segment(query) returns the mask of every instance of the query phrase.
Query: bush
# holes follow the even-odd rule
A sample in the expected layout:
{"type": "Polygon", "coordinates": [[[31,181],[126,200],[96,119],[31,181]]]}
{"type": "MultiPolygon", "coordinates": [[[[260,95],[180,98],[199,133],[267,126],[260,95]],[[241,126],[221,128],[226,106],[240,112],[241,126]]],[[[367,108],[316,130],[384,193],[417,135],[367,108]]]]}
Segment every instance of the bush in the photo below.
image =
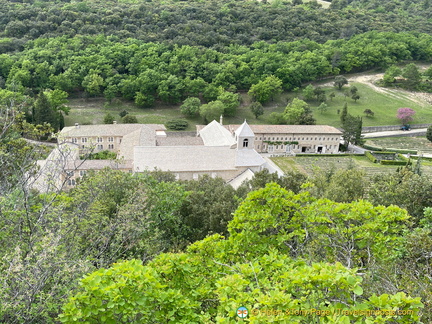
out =
{"type": "Polygon", "coordinates": [[[138,123],[137,117],[133,115],[127,115],[129,114],[125,115],[122,119],[122,122],[125,124],[131,124],[138,123]]]}
{"type": "Polygon", "coordinates": [[[407,165],[408,161],[391,160],[382,160],[381,159],[380,164],[385,165],[398,165],[402,166],[407,165]]]}
{"type": "Polygon", "coordinates": [[[366,150],[365,155],[371,162],[376,163],[377,163],[377,159],[370,153],[372,152],[367,151],[366,150]]]}
{"type": "Polygon", "coordinates": [[[165,125],[168,129],[173,130],[184,130],[188,127],[188,123],[186,120],[178,119],[175,119],[168,121],[165,125]]]}

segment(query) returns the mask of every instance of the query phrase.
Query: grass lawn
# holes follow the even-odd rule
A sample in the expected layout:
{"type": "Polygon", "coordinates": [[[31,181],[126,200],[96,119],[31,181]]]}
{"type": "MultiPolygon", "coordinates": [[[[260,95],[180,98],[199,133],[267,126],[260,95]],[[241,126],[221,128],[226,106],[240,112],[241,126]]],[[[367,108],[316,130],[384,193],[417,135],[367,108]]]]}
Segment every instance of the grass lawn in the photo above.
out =
{"type": "Polygon", "coordinates": [[[360,98],[356,103],[350,96],[345,98],[344,92],[350,89],[346,85],[340,91],[333,87],[324,87],[328,99],[327,102],[328,108],[326,112],[320,113],[317,109],[319,104],[314,102],[310,104],[314,112],[314,116],[317,120],[317,124],[325,124],[337,127],[340,127],[340,122],[338,110],[342,111],[345,101],[348,106],[348,111],[351,115],[358,116],[363,116],[363,126],[394,125],[400,124],[400,121],[396,118],[397,110],[402,107],[409,107],[416,111],[416,115],[412,124],[430,123],[432,119],[432,106],[418,103],[412,100],[403,93],[399,93],[395,90],[391,94],[378,92],[369,86],[361,83],[350,83],[350,87],[353,85],[357,87],[360,98]],[[375,113],[374,117],[366,117],[363,112],[366,109],[370,109],[375,113]],[[337,95],[331,101],[329,95],[332,91],[337,95]]]}
{"type": "Polygon", "coordinates": [[[425,137],[386,137],[382,138],[374,138],[366,140],[366,144],[369,145],[385,148],[408,149],[414,149],[420,151],[424,153],[432,153],[432,142],[428,141],[425,137]]]}

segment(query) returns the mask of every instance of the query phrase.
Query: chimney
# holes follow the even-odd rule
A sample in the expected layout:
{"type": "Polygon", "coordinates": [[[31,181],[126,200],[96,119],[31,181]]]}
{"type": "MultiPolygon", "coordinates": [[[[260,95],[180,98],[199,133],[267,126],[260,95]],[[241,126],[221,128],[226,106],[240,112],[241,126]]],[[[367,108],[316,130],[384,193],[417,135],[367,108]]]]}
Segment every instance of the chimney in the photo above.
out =
{"type": "Polygon", "coordinates": [[[115,120],[114,119],[113,124],[117,124],[117,121],[115,120]]]}
{"type": "Polygon", "coordinates": [[[220,118],[220,124],[223,125],[223,115],[221,115],[220,118]]]}

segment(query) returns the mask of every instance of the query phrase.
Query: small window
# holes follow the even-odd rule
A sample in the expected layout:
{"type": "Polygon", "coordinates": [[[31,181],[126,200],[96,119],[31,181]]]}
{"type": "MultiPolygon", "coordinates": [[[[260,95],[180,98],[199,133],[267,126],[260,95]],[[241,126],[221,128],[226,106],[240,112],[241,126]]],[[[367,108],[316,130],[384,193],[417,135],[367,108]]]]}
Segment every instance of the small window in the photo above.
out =
{"type": "Polygon", "coordinates": [[[100,150],[103,150],[103,145],[100,144],[96,147],[100,150]]]}
{"type": "Polygon", "coordinates": [[[78,141],[78,139],[76,138],[72,138],[72,143],[77,143],[78,141]]]}
{"type": "Polygon", "coordinates": [[[109,137],[108,140],[109,142],[113,142],[114,140],[114,138],[113,137],[109,137]]]}
{"type": "Polygon", "coordinates": [[[244,139],[243,142],[243,147],[248,147],[248,141],[249,143],[248,139],[244,139]]]}
{"type": "Polygon", "coordinates": [[[114,149],[114,145],[113,144],[109,144],[108,147],[110,149],[114,149]]]}
{"type": "Polygon", "coordinates": [[[97,138],[97,142],[100,142],[98,143],[103,142],[103,138],[99,137],[97,138]]]}
{"type": "Polygon", "coordinates": [[[85,170],[81,170],[80,172],[80,176],[83,177],[86,173],[86,171],[85,170]]]}
{"type": "Polygon", "coordinates": [[[215,172],[214,171],[211,175],[212,178],[216,178],[217,177],[217,173],[215,172]]]}
{"type": "Polygon", "coordinates": [[[175,179],[178,180],[180,179],[180,177],[179,173],[176,173],[175,175],[175,179]]]}
{"type": "Polygon", "coordinates": [[[196,173],[193,174],[193,179],[196,180],[198,180],[198,174],[196,173]]]}
{"type": "Polygon", "coordinates": [[[257,149],[260,149],[260,145],[257,145],[257,149]]]}
{"type": "Polygon", "coordinates": [[[82,143],[86,143],[87,142],[87,138],[82,138],[81,141],[82,139],[82,143]]]}

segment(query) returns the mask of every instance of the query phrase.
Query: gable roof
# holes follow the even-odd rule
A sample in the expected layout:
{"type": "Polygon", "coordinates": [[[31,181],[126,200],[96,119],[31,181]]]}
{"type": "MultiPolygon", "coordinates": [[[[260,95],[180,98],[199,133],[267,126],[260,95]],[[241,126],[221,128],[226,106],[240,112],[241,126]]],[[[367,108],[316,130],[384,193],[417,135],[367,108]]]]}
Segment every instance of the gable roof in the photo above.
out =
{"type": "Polygon", "coordinates": [[[203,140],[205,146],[230,146],[236,144],[236,142],[231,133],[224,127],[219,123],[214,120],[198,132],[200,136],[203,140]]]}
{"type": "MultiPolygon", "coordinates": [[[[256,134],[330,134],[341,135],[342,133],[341,131],[334,127],[326,125],[250,125],[251,130],[256,134]]],[[[228,129],[232,131],[240,129],[244,125],[227,125],[228,129]]]]}
{"type": "Polygon", "coordinates": [[[64,127],[60,133],[60,136],[65,136],[69,137],[74,136],[78,136],[82,137],[87,136],[125,136],[125,135],[143,128],[146,128],[154,132],[160,130],[166,130],[165,125],[155,124],[103,124],[99,125],[83,125],[64,127]]]}
{"type": "Polygon", "coordinates": [[[245,120],[244,122],[240,127],[239,126],[235,132],[235,135],[238,137],[248,137],[255,136],[255,135],[251,128],[245,120]]]}

